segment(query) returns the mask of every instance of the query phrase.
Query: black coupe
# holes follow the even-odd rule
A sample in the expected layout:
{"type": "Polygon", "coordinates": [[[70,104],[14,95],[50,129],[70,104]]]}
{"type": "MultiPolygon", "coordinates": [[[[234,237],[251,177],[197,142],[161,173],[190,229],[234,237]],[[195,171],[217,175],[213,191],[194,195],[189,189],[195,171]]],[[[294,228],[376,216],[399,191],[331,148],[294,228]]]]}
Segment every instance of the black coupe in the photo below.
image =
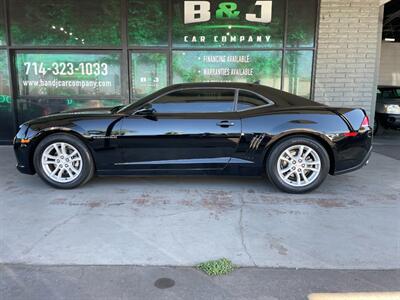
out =
{"type": "Polygon", "coordinates": [[[365,165],[371,152],[371,130],[366,113],[361,109],[333,108],[284,92],[261,85],[240,83],[194,83],[174,85],[163,89],[129,105],[110,108],[86,109],[58,113],[32,120],[21,125],[14,141],[14,147],[18,163],[17,167],[21,172],[29,174],[37,173],[47,183],[58,188],[73,188],[88,182],[93,175],[172,174],[216,174],[267,175],[271,182],[281,190],[292,193],[300,193],[312,190],[319,186],[328,174],[335,175],[353,171],[365,165]]]}

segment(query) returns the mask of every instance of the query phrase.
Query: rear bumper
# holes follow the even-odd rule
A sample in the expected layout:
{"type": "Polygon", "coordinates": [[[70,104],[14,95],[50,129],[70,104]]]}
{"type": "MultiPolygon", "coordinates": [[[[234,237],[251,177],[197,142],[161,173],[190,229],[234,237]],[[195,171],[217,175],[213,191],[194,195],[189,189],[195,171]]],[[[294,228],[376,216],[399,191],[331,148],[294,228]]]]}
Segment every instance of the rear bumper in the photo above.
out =
{"type": "Polygon", "coordinates": [[[372,146],[371,146],[367,154],[360,163],[352,167],[345,169],[337,171],[335,171],[333,175],[339,175],[355,171],[362,168],[363,167],[368,164],[372,151],[372,146]]]}

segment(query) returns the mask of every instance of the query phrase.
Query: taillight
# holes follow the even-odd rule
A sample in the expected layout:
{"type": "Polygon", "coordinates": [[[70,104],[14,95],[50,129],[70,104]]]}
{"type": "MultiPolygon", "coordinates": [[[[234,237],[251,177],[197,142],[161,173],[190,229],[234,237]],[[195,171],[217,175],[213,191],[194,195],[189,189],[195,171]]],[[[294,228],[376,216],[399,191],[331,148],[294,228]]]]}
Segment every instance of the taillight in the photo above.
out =
{"type": "MultiPolygon", "coordinates": [[[[359,130],[363,129],[365,130],[369,128],[369,120],[368,116],[365,116],[363,120],[359,129],[359,130]]],[[[345,135],[343,136],[350,137],[356,137],[358,135],[359,131],[351,131],[343,134],[345,135]]]]}
{"type": "Polygon", "coordinates": [[[369,126],[369,120],[368,116],[365,116],[361,124],[360,130],[362,128],[368,128],[369,126]]]}

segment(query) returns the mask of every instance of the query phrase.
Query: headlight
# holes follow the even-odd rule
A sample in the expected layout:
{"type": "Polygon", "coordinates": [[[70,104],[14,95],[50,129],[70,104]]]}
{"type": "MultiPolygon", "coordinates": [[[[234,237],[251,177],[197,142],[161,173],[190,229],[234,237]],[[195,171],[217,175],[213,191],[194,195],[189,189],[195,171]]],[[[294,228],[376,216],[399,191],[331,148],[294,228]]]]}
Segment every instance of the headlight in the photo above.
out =
{"type": "Polygon", "coordinates": [[[386,113],[393,114],[400,114],[400,105],[392,104],[388,105],[384,105],[384,110],[386,113]]]}

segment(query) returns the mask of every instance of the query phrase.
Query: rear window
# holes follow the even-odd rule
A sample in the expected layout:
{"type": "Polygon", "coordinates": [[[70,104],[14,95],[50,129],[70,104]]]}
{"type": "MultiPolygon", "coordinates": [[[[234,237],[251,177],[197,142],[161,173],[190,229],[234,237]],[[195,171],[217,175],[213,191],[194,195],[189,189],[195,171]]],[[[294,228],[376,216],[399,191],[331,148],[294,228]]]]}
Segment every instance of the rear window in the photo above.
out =
{"type": "Polygon", "coordinates": [[[272,102],[265,98],[257,94],[247,91],[240,90],[237,107],[237,111],[250,109],[258,107],[272,104],[272,102]]]}

